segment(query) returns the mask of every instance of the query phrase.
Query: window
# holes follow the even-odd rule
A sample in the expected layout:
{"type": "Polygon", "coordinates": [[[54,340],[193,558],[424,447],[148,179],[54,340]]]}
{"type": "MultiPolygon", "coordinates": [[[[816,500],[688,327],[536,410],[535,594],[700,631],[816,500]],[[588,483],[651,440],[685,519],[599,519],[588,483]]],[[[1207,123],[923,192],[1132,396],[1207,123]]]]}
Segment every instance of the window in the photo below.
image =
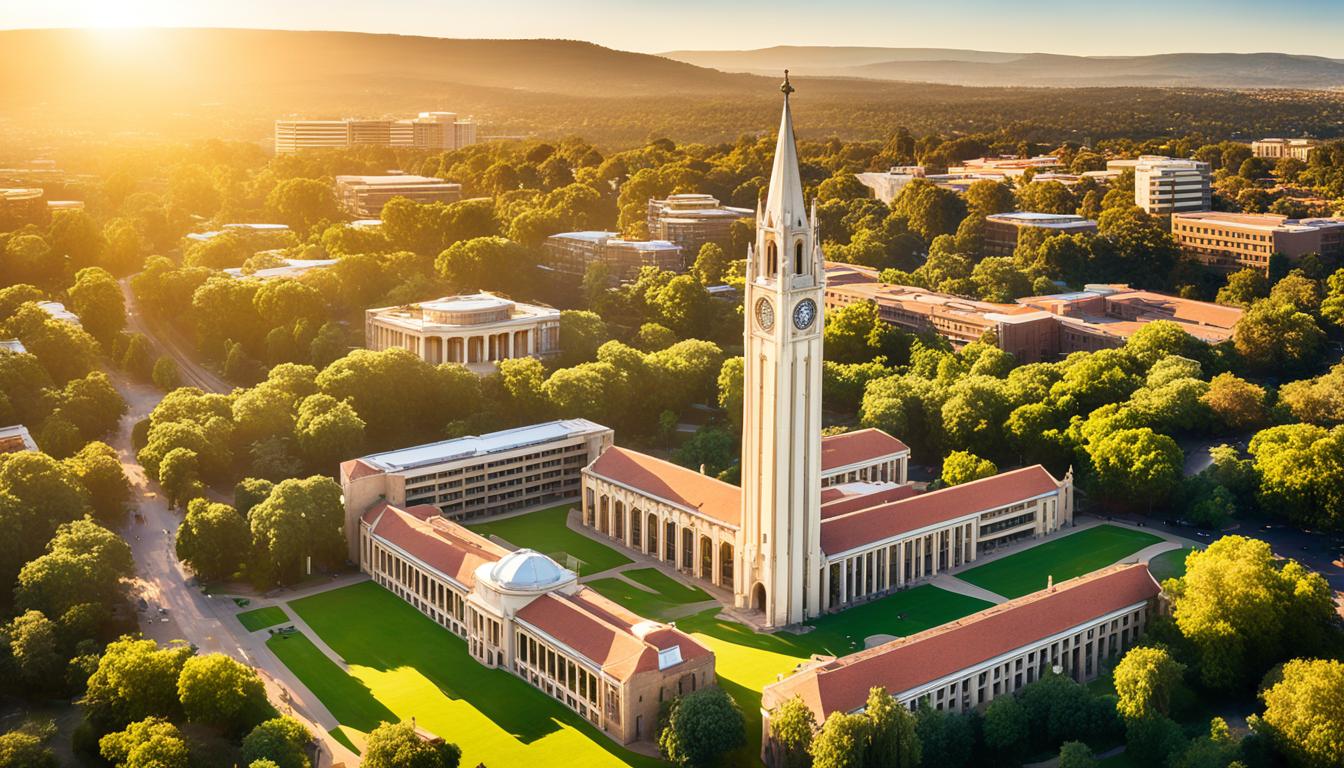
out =
{"type": "Polygon", "coordinates": [[[805,273],[804,266],[804,247],[803,243],[800,239],[795,246],[794,269],[794,274],[801,275],[805,273]]]}

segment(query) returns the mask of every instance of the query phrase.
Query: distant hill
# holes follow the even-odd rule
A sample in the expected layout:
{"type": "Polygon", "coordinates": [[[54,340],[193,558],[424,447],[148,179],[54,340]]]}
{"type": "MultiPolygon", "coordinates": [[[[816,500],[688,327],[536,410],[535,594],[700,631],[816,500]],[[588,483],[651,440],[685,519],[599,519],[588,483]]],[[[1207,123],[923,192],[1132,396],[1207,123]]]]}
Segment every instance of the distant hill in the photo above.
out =
{"type": "Polygon", "coordinates": [[[662,54],[671,59],[725,71],[769,74],[786,67],[803,76],[850,77],[977,86],[1072,87],[1129,86],[1249,88],[1335,88],[1344,86],[1344,60],[1278,53],[1180,53],[1125,57],[1090,57],[1035,53],[1010,53],[951,49],[911,48],[784,46],[746,51],[675,51],[662,54]]]}

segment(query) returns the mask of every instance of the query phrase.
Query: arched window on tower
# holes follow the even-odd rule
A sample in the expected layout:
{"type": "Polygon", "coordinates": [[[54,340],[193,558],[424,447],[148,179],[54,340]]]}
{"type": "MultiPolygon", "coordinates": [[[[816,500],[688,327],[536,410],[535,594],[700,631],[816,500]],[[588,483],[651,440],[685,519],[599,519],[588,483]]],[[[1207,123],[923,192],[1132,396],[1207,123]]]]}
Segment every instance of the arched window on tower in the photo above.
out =
{"type": "Polygon", "coordinates": [[[778,271],[778,258],[777,245],[772,241],[767,244],[767,249],[766,268],[765,273],[767,277],[774,277],[778,271]]]}
{"type": "Polygon", "coordinates": [[[800,240],[795,244],[794,265],[794,275],[801,275],[805,273],[804,256],[804,243],[800,240]]]}

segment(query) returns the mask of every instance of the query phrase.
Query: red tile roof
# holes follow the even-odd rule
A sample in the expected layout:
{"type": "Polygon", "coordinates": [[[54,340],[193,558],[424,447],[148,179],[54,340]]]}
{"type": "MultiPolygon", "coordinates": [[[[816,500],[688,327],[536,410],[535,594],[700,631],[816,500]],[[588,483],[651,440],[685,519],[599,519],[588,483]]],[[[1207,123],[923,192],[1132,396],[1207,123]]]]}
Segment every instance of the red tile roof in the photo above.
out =
{"type": "Polygon", "coordinates": [[[870,687],[881,686],[896,696],[1088,622],[1106,614],[1155,598],[1161,590],[1144,563],[1114,566],[1055,585],[1054,589],[1041,591],[990,608],[957,621],[809,668],[764,689],[762,706],[769,709],[798,694],[822,722],[829,713],[854,711],[864,705],[870,687]]]}
{"type": "Polygon", "coordinates": [[[343,482],[346,482],[368,476],[382,474],[382,471],[365,462],[361,459],[353,459],[340,463],[340,470],[343,482]]]}
{"type": "Polygon", "coordinates": [[[552,592],[534,600],[519,611],[516,617],[569,647],[619,680],[629,680],[634,674],[659,670],[659,651],[679,646],[682,663],[709,656],[712,652],[687,635],[669,626],[647,621],[585,587],[572,595],[552,592]]]}
{"type": "Polygon", "coordinates": [[[823,490],[823,502],[820,515],[823,520],[876,506],[880,504],[906,499],[916,496],[918,492],[911,484],[893,486],[869,493],[842,495],[830,501],[825,501],[825,492],[837,488],[833,486],[823,490]]]}
{"type": "Polygon", "coordinates": [[[821,468],[823,473],[843,467],[903,452],[909,452],[909,448],[901,441],[879,429],[870,428],[822,438],[821,468]]]}
{"type": "Polygon", "coordinates": [[[823,519],[821,527],[821,550],[828,555],[835,555],[863,545],[977,512],[1003,507],[1058,490],[1059,483],[1039,464],[963,484],[891,502],[848,514],[823,519]]]}
{"type": "Polygon", "coordinates": [[[644,494],[699,512],[729,525],[739,526],[741,518],[741,488],[678,465],[641,453],[618,447],[610,447],[584,471],[608,480],[633,488],[644,494]]]}
{"type": "Polygon", "coordinates": [[[424,504],[404,509],[382,502],[364,514],[364,521],[370,525],[371,534],[384,540],[468,588],[474,586],[476,568],[483,563],[494,562],[508,553],[507,549],[457,524],[442,518],[436,508],[424,504]]]}

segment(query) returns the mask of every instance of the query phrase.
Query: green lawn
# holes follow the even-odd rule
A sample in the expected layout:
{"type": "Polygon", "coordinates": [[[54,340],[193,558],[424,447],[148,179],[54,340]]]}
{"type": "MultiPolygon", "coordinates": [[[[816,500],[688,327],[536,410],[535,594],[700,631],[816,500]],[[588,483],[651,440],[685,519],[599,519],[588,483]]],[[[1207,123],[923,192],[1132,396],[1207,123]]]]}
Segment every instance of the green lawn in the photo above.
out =
{"type": "Polygon", "coordinates": [[[255,631],[280,624],[288,621],[288,617],[280,606],[268,606],[236,614],[237,620],[249,631],[255,631]]]}
{"type": "Polygon", "coordinates": [[[620,576],[616,576],[586,581],[586,585],[641,616],[665,621],[675,617],[674,611],[683,606],[713,599],[708,594],[698,588],[685,585],[654,568],[643,568],[620,572],[620,576]]]}
{"type": "Polygon", "coordinates": [[[937,626],[989,607],[991,603],[925,584],[836,613],[826,615],[807,623],[815,629],[809,633],[799,636],[799,642],[817,653],[844,655],[864,648],[867,636],[878,634],[906,636],[937,626]]]}
{"type": "Polygon", "coordinates": [[[1045,588],[1050,575],[1057,582],[1085,574],[1116,562],[1163,539],[1152,534],[1111,525],[1101,525],[1051,540],[1031,548],[958,574],[958,578],[1009,598],[1019,597],[1045,588]]]}
{"type": "Polygon", "coordinates": [[[383,720],[416,719],[417,724],[458,744],[463,750],[462,765],[478,765],[654,766],[660,763],[619,747],[574,713],[504,670],[484,668],[469,656],[464,642],[373,582],[364,582],[288,603],[349,666],[348,674],[324,656],[304,635],[273,639],[267,644],[341,722],[341,739],[353,743],[383,720]]]}
{"type": "Polygon", "coordinates": [[[570,505],[566,505],[494,521],[471,525],[471,529],[483,536],[495,535],[517,547],[533,549],[551,556],[562,564],[566,563],[565,555],[571,555],[580,561],[580,575],[588,575],[632,562],[616,550],[587,537],[568,528],[565,522],[570,505]]]}
{"type": "Polygon", "coordinates": [[[1184,575],[1186,569],[1185,564],[1186,557],[1196,549],[1187,547],[1162,553],[1149,560],[1149,569],[1153,576],[1159,583],[1170,578],[1178,578],[1184,575]]]}

